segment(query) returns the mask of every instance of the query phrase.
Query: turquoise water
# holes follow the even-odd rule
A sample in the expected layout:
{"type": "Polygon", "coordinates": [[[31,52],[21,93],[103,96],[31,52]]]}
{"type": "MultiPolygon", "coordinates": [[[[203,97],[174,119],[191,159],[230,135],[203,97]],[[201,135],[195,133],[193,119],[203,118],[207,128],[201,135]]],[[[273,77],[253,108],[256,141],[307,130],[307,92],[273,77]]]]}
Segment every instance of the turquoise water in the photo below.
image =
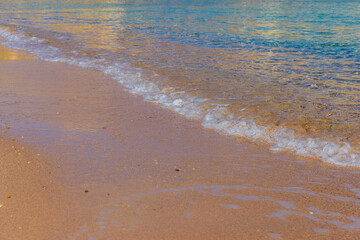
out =
{"type": "Polygon", "coordinates": [[[27,50],[46,60],[65,62],[104,71],[122,84],[131,92],[141,95],[148,101],[159,103],[190,118],[201,121],[204,126],[235,137],[244,137],[252,141],[267,145],[272,150],[291,150],[297,154],[319,158],[324,161],[345,165],[360,165],[360,1],[270,1],[177,1],[173,0],[141,1],[60,1],[32,0],[0,1],[0,35],[6,38],[5,45],[27,50]]]}

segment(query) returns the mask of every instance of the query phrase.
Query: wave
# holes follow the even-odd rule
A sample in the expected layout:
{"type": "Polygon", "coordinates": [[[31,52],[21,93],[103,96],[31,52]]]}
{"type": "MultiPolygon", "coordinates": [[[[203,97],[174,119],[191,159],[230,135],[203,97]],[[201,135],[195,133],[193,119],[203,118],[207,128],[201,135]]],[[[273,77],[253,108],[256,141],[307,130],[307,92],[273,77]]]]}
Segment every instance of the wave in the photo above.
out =
{"type": "Polygon", "coordinates": [[[188,118],[200,121],[204,127],[215,130],[220,133],[231,136],[242,137],[254,142],[261,142],[271,146],[268,148],[273,151],[278,151],[289,150],[296,154],[309,157],[318,158],[323,161],[343,166],[360,166],[360,153],[356,152],[349,143],[328,141],[318,138],[301,137],[296,136],[294,131],[283,127],[273,128],[258,125],[251,120],[239,117],[235,117],[232,113],[228,111],[226,105],[213,103],[208,99],[191,96],[182,91],[177,91],[173,88],[161,88],[153,82],[148,80],[144,75],[142,69],[133,67],[124,59],[109,60],[104,56],[97,58],[92,58],[82,54],[78,54],[75,50],[71,51],[72,55],[66,54],[64,50],[50,45],[51,41],[14,31],[8,26],[0,26],[0,34],[5,40],[2,44],[13,48],[25,50],[37,56],[41,59],[54,62],[61,62],[70,64],[99,70],[109,75],[115,80],[122,84],[129,92],[140,95],[147,101],[160,104],[165,108],[170,109],[188,118]]]}

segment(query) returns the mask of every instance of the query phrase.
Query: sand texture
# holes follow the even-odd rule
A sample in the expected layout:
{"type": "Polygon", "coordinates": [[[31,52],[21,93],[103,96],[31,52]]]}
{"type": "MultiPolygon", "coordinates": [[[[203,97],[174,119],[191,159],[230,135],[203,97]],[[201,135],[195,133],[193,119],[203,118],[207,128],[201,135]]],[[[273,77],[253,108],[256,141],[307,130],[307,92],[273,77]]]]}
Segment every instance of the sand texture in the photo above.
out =
{"type": "Polygon", "coordinates": [[[220,135],[204,128],[197,122],[189,120],[157,105],[144,102],[141,98],[125,91],[122,86],[100,72],[59,63],[51,63],[2,47],[0,56],[0,131],[2,138],[0,146],[0,214],[0,240],[27,239],[80,239],[148,239],[360,239],[360,170],[355,168],[344,168],[323,163],[315,159],[305,159],[286,153],[269,152],[266,147],[220,135]]]}

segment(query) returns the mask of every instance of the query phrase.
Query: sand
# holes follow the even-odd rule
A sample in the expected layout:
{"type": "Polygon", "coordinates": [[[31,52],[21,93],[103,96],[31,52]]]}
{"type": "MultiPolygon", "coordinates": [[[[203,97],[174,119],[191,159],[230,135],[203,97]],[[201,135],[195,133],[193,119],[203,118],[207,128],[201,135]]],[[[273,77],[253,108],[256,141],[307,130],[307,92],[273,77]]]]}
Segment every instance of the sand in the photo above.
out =
{"type": "Polygon", "coordinates": [[[1,158],[0,239],[219,239],[360,239],[360,169],[346,168],[323,163],[316,159],[307,159],[284,152],[280,153],[268,151],[266,146],[224,136],[204,128],[198,122],[189,120],[157,105],[144,102],[142,98],[129,93],[118,83],[98,71],[57,63],[44,62],[26,53],[1,47],[0,74],[1,158]]]}

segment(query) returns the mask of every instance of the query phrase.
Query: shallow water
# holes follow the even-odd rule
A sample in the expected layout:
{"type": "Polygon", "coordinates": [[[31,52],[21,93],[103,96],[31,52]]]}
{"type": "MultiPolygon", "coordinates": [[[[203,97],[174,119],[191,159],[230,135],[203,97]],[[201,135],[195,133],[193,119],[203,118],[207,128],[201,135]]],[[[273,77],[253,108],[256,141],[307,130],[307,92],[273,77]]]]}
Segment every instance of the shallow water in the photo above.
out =
{"type": "Polygon", "coordinates": [[[189,1],[158,0],[154,1],[51,1],[31,0],[7,1],[0,0],[0,35],[7,39],[6,45],[27,50],[46,60],[59,61],[102,70],[124,85],[130,91],[143,96],[146,100],[159,103],[188,117],[202,122],[204,126],[229,135],[244,137],[255,142],[265,143],[273,150],[291,149],[296,154],[320,158],[325,161],[343,165],[360,165],[360,120],[360,2],[356,1],[189,1]]]}

